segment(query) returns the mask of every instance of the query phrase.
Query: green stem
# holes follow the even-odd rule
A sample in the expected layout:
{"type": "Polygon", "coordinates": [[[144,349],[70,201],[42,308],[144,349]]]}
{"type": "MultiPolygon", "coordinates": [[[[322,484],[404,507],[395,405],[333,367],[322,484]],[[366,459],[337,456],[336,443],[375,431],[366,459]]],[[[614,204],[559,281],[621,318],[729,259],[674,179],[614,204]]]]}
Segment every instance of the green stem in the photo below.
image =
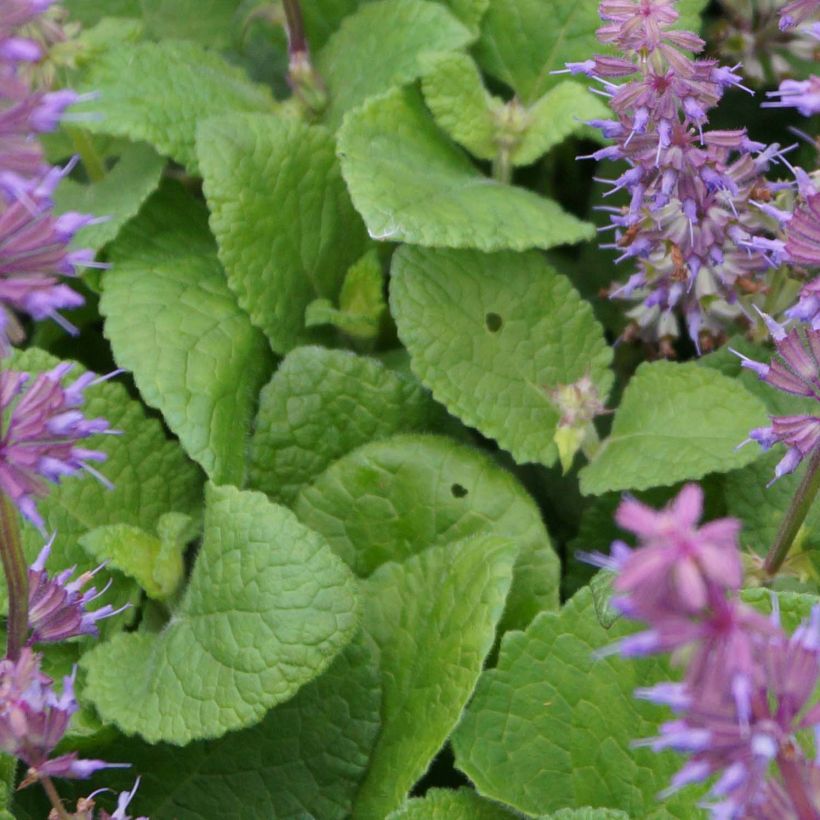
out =
{"type": "Polygon", "coordinates": [[[41,776],[40,781],[59,820],[70,820],[70,816],[65,809],[52,780],[47,776],[41,776]]]}
{"type": "Polygon", "coordinates": [[[510,184],[512,177],[512,164],[510,160],[510,151],[506,146],[500,145],[495,160],[494,158],[492,166],[492,174],[494,179],[504,184],[510,184]]]}
{"type": "Polygon", "coordinates": [[[0,493],[0,557],[5,575],[8,589],[7,656],[12,661],[17,661],[28,634],[28,605],[29,601],[28,578],[28,567],[21,543],[19,524],[15,507],[5,493],[0,493]]]}
{"type": "Polygon", "coordinates": [[[786,558],[790,548],[811,507],[820,488],[820,446],[817,446],[811,457],[805,474],[793,498],[790,506],[782,522],[774,542],[765,560],[764,569],[769,577],[775,576],[786,558]]]}
{"type": "Polygon", "coordinates": [[[100,182],[106,177],[107,171],[103,159],[97,151],[88,133],[82,130],[73,128],[66,128],[67,133],[70,135],[76,151],[79,155],[88,176],[91,182],[100,182]]]}

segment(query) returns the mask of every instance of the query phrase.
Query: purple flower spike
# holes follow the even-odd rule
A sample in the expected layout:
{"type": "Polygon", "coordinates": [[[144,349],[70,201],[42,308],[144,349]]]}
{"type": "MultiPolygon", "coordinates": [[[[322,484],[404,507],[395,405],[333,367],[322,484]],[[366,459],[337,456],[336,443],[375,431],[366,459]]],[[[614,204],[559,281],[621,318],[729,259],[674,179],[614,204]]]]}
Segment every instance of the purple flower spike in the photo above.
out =
{"type": "Polygon", "coordinates": [[[0,410],[4,415],[3,432],[0,441],[0,489],[9,496],[23,515],[44,533],[44,522],[36,507],[36,499],[46,494],[47,481],[58,483],[62,477],[86,471],[109,487],[110,485],[88,462],[102,462],[107,458],[105,453],[76,446],[80,440],[101,433],[115,433],[104,418],[87,419],[78,408],[82,401],[82,389],[109,377],[94,378],[92,373],[82,376],[71,385],[64,387],[61,382],[74,365],[61,364],[51,370],[36,376],[29,385],[29,374],[12,371],[0,371],[0,410]]]}
{"type": "Polygon", "coordinates": [[[721,665],[715,664],[717,675],[706,685],[686,688],[689,700],[684,700],[679,719],[661,727],[660,737],[648,741],[655,748],[678,748],[692,753],[690,760],[673,781],[668,794],[685,785],[719,775],[711,790],[711,795],[719,801],[712,808],[714,817],[798,817],[796,800],[810,799],[816,779],[813,763],[806,759],[795,737],[797,731],[815,728],[820,722],[820,711],[817,707],[807,708],[820,677],[820,607],[814,607],[810,621],[797,629],[789,639],[780,630],[753,645],[753,654],[750,658],[752,672],[744,707],[739,705],[732,679],[727,673],[720,679],[721,665]],[[788,782],[785,787],[769,773],[773,763],[786,768],[797,782],[788,782]],[[787,806],[788,812],[776,815],[756,813],[756,808],[767,804],[787,806]],[[699,742],[683,747],[687,738],[697,738],[699,742]]]}
{"type": "Polygon", "coordinates": [[[83,573],[72,581],[73,569],[65,570],[53,578],[48,577],[45,567],[53,541],[53,537],[43,548],[38,557],[29,570],[29,620],[31,633],[28,644],[58,642],[82,635],[99,636],[98,621],[117,614],[127,609],[128,604],[117,611],[109,604],[92,611],[87,609],[88,605],[106,592],[110,582],[99,593],[94,586],[82,592],[83,587],[87,585],[105,564],[90,572],[83,573]]]}
{"type": "Polygon", "coordinates": [[[71,717],[79,709],[74,694],[74,675],[64,678],[63,692],[59,695],[54,691],[52,680],[40,671],[40,657],[26,646],[16,662],[6,659],[0,662],[0,749],[9,754],[22,760],[29,768],[21,787],[31,784],[43,776],[86,778],[95,771],[115,764],[92,760],[81,760],[73,753],[49,760],[49,756],[65,734],[71,717]]]}
{"type": "MultiPolygon", "coordinates": [[[[794,328],[788,332],[768,316],[762,314],[775,340],[777,355],[767,367],[740,354],[742,366],[752,370],[764,381],[782,391],[820,401],[820,331],[812,327],[794,328]]],[[[773,417],[771,426],[752,430],[747,441],[755,441],[766,451],[777,443],[784,443],[788,449],[786,454],[776,467],[774,480],[795,470],[805,457],[814,452],[820,442],[820,417],[809,414],[773,417]]]]}
{"type": "Polygon", "coordinates": [[[630,275],[627,286],[612,288],[610,297],[639,302],[628,314],[633,321],[627,333],[659,344],[664,351],[671,350],[669,339],[678,335],[679,322],[684,322],[697,349],[714,343],[728,324],[742,315],[737,298],[760,288],[760,280],[782,248],[770,238],[774,220],[758,203],[768,198],[769,186],[763,175],[782,156],[779,148],[750,141],[745,129],[707,131],[710,110],[717,105],[727,87],[746,90],[737,71],[740,65],[720,66],[715,60],[693,59],[685,52],[701,52],[705,43],[693,33],[668,29],[677,19],[676,0],[602,0],[599,11],[606,24],[597,32],[600,41],[622,50],[622,57],[600,56],[567,67],[571,73],[586,73],[603,87],[597,91],[609,99],[614,118],[595,123],[614,144],[592,154],[590,159],[624,159],[629,167],[614,180],[600,180],[612,186],[605,196],[624,190],[629,193],[629,205],[610,209],[614,240],[608,247],[618,252],[617,263],[632,259],[639,273],[630,275]]]}

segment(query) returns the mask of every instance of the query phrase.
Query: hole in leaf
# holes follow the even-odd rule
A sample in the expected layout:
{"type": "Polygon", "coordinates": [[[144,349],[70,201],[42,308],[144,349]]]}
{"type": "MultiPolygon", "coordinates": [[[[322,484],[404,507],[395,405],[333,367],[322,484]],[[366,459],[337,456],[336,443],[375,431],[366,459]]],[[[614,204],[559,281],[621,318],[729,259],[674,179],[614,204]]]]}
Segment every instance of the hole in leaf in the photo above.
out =
{"type": "Polygon", "coordinates": [[[462,498],[468,495],[468,490],[460,484],[456,483],[451,486],[451,492],[454,497],[458,498],[462,498]]]}
{"type": "Polygon", "coordinates": [[[490,332],[495,333],[499,331],[503,324],[502,318],[499,314],[492,312],[486,314],[485,319],[485,323],[487,328],[490,332]]]}

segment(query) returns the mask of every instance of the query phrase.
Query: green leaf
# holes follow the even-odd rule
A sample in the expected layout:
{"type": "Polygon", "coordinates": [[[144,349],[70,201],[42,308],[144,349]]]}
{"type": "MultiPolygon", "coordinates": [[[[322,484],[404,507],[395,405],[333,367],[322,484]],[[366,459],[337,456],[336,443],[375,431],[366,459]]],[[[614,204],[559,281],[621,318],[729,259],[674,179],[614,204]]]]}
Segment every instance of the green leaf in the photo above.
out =
{"type": "Polygon", "coordinates": [[[137,143],[125,148],[112,170],[100,182],[81,184],[72,179],[64,179],[58,187],[54,196],[56,213],[71,211],[96,215],[107,219],[99,224],[87,226],[78,233],[74,244],[97,251],[116,237],[124,225],[136,215],[143,203],[159,184],[165,162],[149,145],[137,143]]]}
{"type": "Polygon", "coordinates": [[[485,89],[481,75],[473,59],[467,54],[457,52],[438,55],[431,63],[431,67],[423,77],[422,87],[425,101],[437,123],[448,135],[478,158],[489,160],[495,159],[497,151],[497,121],[495,112],[503,106],[503,102],[489,94],[485,89]]]}
{"type": "Polygon", "coordinates": [[[499,805],[481,798],[472,789],[462,788],[457,790],[443,789],[429,789],[423,798],[410,799],[399,809],[389,814],[386,820],[512,820],[519,816],[499,805]]]}
{"type": "MultiPolygon", "coordinates": [[[[780,616],[780,622],[784,630],[789,634],[793,633],[796,628],[810,617],[812,609],[817,605],[817,595],[797,592],[783,591],[776,591],[780,616]]],[[[741,591],[742,600],[766,615],[772,614],[772,590],[759,588],[757,589],[745,589],[741,591]]]]}
{"type": "Polygon", "coordinates": [[[593,32],[601,25],[596,2],[569,3],[562,0],[493,0],[482,22],[480,39],[476,51],[480,63],[486,71],[508,84],[525,103],[531,103],[562,80],[549,72],[563,68],[566,62],[583,61],[601,50],[593,32]]]}
{"type": "Polygon", "coordinates": [[[179,188],[165,188],[150,200],[138,218],[129,224],[111,250],[113,269],[105,274],[100,309],[106,319],[105,330],[118,364],[131,371],[145,402],[161,411],[169,427],[179,436],[187,451],[215,481],[240,484],[244,478],[246,445],[258,393],[271,370],[271,357],[263,335],[253,327],[229,291],[209,233],[204,209],[179,188]]]}
{"type": "Polygon", "coordinates": [[[205,45],[220,47],[230,45],[236,36],[238,0],[142,0],[142,15],[149,33],[159,39],[179,38],[181,40],[194,40],[205,45]]]}
{"type": "Polygon", "coordinates": [[[534,162],[553,147],[569,136],[585,129],[584,121],[596,118],[606,118],[611,115],[606,106],[593,94],[580,88],[576,82],[563,81],[551,89],[536,101],[527,112],[526,126],[520,141],[511,151],[511,160],[514,165],[527,165],[534,162]]]}
{"type": "Polygon", "coordinates": [[[437,52],[457,50],[469,44],[473,38],[469,30],[447,11],[441,4],[424,0],[380,0],[364,4],[354,13],[345,19],[318,56],[317,67],[327,86],[330,96],[330,105],[326,114],[327,122],[337,127],[345,112],[359,105],[368,98],[412,81],[422,74],[424,56],[437,52]]]}
{"type": "MultiPolygon", "coordinates": [[[[93,569],[97,564],[77,542],[86,531],[105,525],[121,523],[152,531],[163,514],[173,511],[194,513],[201,502],[202,485],[200,472],[187,458],[177,442],[168,440],[159,421],[147,417],[141,404],[131,399],[124,385],[111,381],[87,389],[84,410],[87,417],[105,417],[114,429],[123,431],[120,436],[100,436],[89,440],[89,446],[107,453],[109,459],[98,468],[115,487],[111,491],[90,476],[66,478],[61,484],[50,488],[47,497],[38,502],[38,508],[45,521],[47,531],[57,533],[48,567],[62,569],[76,564],[79,572],[93,569]]],[[[37,348],[15,353],[9,361],[9,367],[35,374],[51,369],[60,361],[37,348]]],[[[135,589],[133,583],[113,574],[115,581],[104,602],[114,605],[131,599],[135,589]]],[[[42,535],[31,524],[23,523],[23,537],[28,560],[33,560],[43,545],[42,535]]],[[[68,379],[79,377],[86,370],[77,365],[68,379]]],[[[5,607],[6,595],[5,584],[0,584],[0,599],[5,607]]]]}
{"type": "Polygon", "coordinates": [[[561,82],[528,108],[513,100],[507,103],[487,93],[475,62],[467,55],[456,53],[440,56],[423,79],[424,98],[440,127],[475,156],[487,160],[495,159],[501,147],[506,146],[513,166],[531,164],[565,138],[586,128],[582,121],[608,115],[608,108],[596,97],[570,81],[561,82]]]}
{"type": "Polygon", "coordinates": [[[254,323],[265,332],[275,352],[283,354],[299,344],[317,339],[315,332],[305,331],[304,308],[317,297],[335,300],[348,267],[362,256],[366,239],[364,228],[351,204],[335,158],[333,136],[323,128],[269,116],[250,116],[213,120],[199,129],[198,150],[204,177],[204,187],[211,213],[211,226],[217,238],[220,257],[228,274],[228,283],[254,323]]]}
{"type": "Polygon", "coordinates": [[[0,754],[0,808],[0,820],[14,820],[14,816],[6,810],[12,805],[16,782],[17,761],[15,758],[5,754],[0,754]]]}
{"type": "Polygon", "coordinates": [[[184,573],[183,557],[187,543],[191,536],[189,530],[192,519],[186,515],[178,513],[168,513],[160,519],[160,525],[167,530],[170,516],[178,525],[164,538],[150,534],[137,527],[125,524],[102,526],[88,532],[79,539],[80,545],[98,561],[103,561],[137,581],[150,597],[159,600],[167,599],[176,591],[183,579],[184,573]]]}
{"type": "Polygon", "coordinates": [[[104,720],[113,723],[129,734],[138,733],[150,742],[161,740],[182,745],[195,739],[214,737],[257,723],[271,707],[292,697],[301,686],[319,675],[352,637],[358,622],[355,580],[347,568],[335,557],[322,538],[301,525],[290,512],[269,502],[262,494],[212,485],[208,488],[203,543],[184,597],[167,626],[159,634],[137,633],[120,634],[85,655],[81,664],[87,673],[86,693],[104,720]]]}
{"type": "Polygon", "coordinates": [[[305,28],[308,40],[312,50],[318,52],[329,38],[336,30],[343,19],[356,10],[362,0],[313,0],[310,2],[301,4],[305,28]]]}
{"type": "Polygon", "coordinates": [[[339,132],[338,147],[343,173],[356,208],[362,215],[372,237],[379,240],[403,241],[428,246],[471,247],[489,251],[507,248],[521,250],[534,247],[546,248],[593,237],[593,228],[561,210],[557,204],[530,191],[506,185],[485,177],[438,129],[426,111],[417,91],[396,89],[350,113],[339,132]]]}
{"type": "Polygon", "coordinates": [[[316,347],[302,347],[289,353],[260,395],[260,406],[250,447],[249,484],[288,505],[294,500],[300,488],[311,481],[335,460],[368,441],[387,437],[397,432],[430,429],[441,414],[423,389],[412,379],[399,376],[374,359],[316,347]]]}
{"type": "Polygon", "coordinates": [[[743,466],[758,457],[758,452],[751,448],[736,449],[752,428],[764,425],[766,420],[764,405],[737,381],[693,362],[681,364],[660,361],[641,365],[628,385],[616,414],[611,434],[603,443],[590,464],[580,471],[581,490],[585,494],[598,494],[612,490],[643,489],[690,479],[699,479],[711,472],[723,472],[743,466]]]}
{"type": "Polygon", "coordinates": [[[537,815],[575,805],[616,807],[635,817],[695,817],[691,796],[685,793],[660,805],[656,796],[682,762],[678,754],[657,754],[645,748],[631,748],[632,740],[656,734],[659,722],[669,718],[664,709],[633,699],[634,688],[658,683],[668,674],[658,660],[594,659],[591,654],[633,630],[621,620],[608,631],[599,626],[589,589],[582,589],[557,614],[545,613],[537,617],[525,632],[510,632],[504,637],[496,668],[483,672],[474,697],[452,739],[457,766],[467,774],[481,794],[506,803],[527,814],[537,815]]]}
{"type": "Polygon", "coordinates": [[[440,436],[402,436],[367,444],[338,460],[299,494],[293,510],[305,524],[326,537],[334,551],[360,576],[368,576],[386,561],[402,561],[432,545],[443,545],[468,536],[491,533],[508,538],[520,547],[502,628],[524,628],[539,611],[557,608],[560,567],[537,507],[515,478],[479,452],[440,436]]]}
{"type": "Polygon", "coordinates": [[[384,292],[384,276],[376,249],[372,249],[347,270],[339,296],[339,310],[333,308],[327,300],[318,300],[308,305],[306,312],[306,325],[312,326],[311,313],[322,315],[321,323],[328,322],[353,338],[364,341],[374,340],[379,333],[387,308],[384,292]],[[325,302],[329,307],[319,306],[325,302]]]}
{"type": "Polygon", "coordinates": [[[90,111],[102,116],[84,120],[83,125],[87,130],[148,142],[160,152],[180,162],[192,173],[198,173],[194,145],[197,121],[217,115],[247,111],[272,111],[275,104],[269,90],[249,81],[244,73],[213,53],[192,42],[166,40],[160,43],[127,44],[107,52],[92,64],[84,89],[99,93],[100,98],[75,107],[73,111],[90,111]]]}
{"type": "Polygon", "coordinates": [[[330,324],[354,339],[361,341],[372,341],[378,336],[387,308],[384,293],[384,278],[378,255],[375,249],[371,249],[347,270],[339,295],[339,309],[334,308],[331,302],[326,299],[315,300],[306,307],[305,322],[307,327],[324,324],[330,324]]]}
{"type": "Polygon", "coordinates": [[[511,578],[517,547],[511,542],[495,536],[482,536],[443,546],[432,547],[400,564],[391,562],[379,568],[368,581],[365,603],[364,627],[381,649],[382,705],[382,725],[365,779],[354,803],[354,818],[381,818],[399,806],[418,778],[422,775],[457,723],[475,686],[485,658],[493,644],[496,625],[502,613],[511,578]]]}
{"type": "Polygon", "coordinates": [[[441,0],[445,5],[449,7],[453,14],[467,26],[472,32],[477,32],[483,17],[490,5],[490,0],[441,0]]]}
{"type": "Polygon", "coordinates": [[[629,815],[617,809],[599,808],[593,808],[586,807],[576,809],[568,808],[560,810],[543,819],[545,820],[630,820],[629,815]]]}
{"type": "Polygon", "coordinates": [[[104,17],[141,17],[141,0],[64,0],[61,4],[69,11],[71,20],[81,23],[85,26],[90,26],[95,24],[104,17]]]}
{"type": "Polygon", "coordinates": [[[533,461],[551,465],[558,456],[553,439],[560,415],[548,392],[559,385],[573,383],[588,373],[604,399],[613,380],[608,366],[612,355],[589,305],[581,299],[567,278],[555,273],[538,254],[501,253],[490,255],[467,251],[429,250],[404,246],[395,254],[392,271],[391,306],[401,340],[410,353],[413,371],[451,413],[495,440],[520,463],[533,461]]]}
{"type": "MultiPolygon", "coordinates": [[[[480,63],[486,71],[508,84],[525,103],[531,103],[562,80],[549,72],[564,68],[566,62],[583,61],[606,49],[596,40],[595,31],[602,25],[596,2],[567,2],[563,0],[493,0],[482,22],[481,35],[476,51],[480,63]]],[[[699,28],[699,12],[706,5],[705,0],[684,0],[679,4],[682,17],[675,28],[699,28]]]]}
{"type": "MultiPolygon", "coordinates": [[[[729,513],[741,519],[743,523],[740,539],[742,547],[763,556],[772,544],[806,469],[806,463],[802,464],[794,473],[784,476],[768,486],[774,477],[774,468],[786,452],[782,447],[773,452],[766,453],[751,464],[739,470],[732,471],[725,476],[726,499],[729,513]]],[[[798,534],[798,539],[802,548],[811,550],[820,547],[820,503],[814,502],[798,534]]],[[[748,447],[756,451],[757,445],[752,442],[748,447]]]]}
{"type": "MultiPolygon", "coordinates": [[[[349,816],[353,798],[364,773],[378,731],[381,694],[378,659],[373,642],[361,634],[341,652],[323,674],[300,689],[294,697],[270,710],[259,724],[216,740],[193,742],[182,748],[165,744],[150,745],[138,739],[121,739],[93,752],[109,760],[128,760],[132,768],[121,773],[110,770],[88,783],[79,783],[80,795],[102,787],[116,790],[132,788],[135,771],[142,781],[131,806],[133,816],[142,815],[158,820],[201,820],[217,817],[221,820],[304,820],[310,818],[341,820],[349,816]]],[[[107,807],[106,796],[100,796],[98,806],[107,807]]]]}

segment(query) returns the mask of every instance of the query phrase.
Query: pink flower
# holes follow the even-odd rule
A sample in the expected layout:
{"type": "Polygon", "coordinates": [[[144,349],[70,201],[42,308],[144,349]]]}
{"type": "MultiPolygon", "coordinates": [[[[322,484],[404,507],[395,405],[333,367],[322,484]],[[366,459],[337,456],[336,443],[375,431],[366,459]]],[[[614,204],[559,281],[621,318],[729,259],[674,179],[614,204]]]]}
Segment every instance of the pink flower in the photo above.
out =
{"type": "Polygon", "coordinates": [[[633,499],[624,500],[616,511],[616,521],[622,528],[637,534],[640,545],[622,565],[614,586],[616,592],[629,597],[632,611],[642,618],[660,608],[692,613],[701,610],[708,604],[712,587],[720,590],[737,589],[742,581],[742,570],[737,549],[737,540],[740,524],[736,519],[724,518],[696,527],[702,515],[703,493],[698,485],[688,484],[664,510],[658,511],[633,499]]]}

